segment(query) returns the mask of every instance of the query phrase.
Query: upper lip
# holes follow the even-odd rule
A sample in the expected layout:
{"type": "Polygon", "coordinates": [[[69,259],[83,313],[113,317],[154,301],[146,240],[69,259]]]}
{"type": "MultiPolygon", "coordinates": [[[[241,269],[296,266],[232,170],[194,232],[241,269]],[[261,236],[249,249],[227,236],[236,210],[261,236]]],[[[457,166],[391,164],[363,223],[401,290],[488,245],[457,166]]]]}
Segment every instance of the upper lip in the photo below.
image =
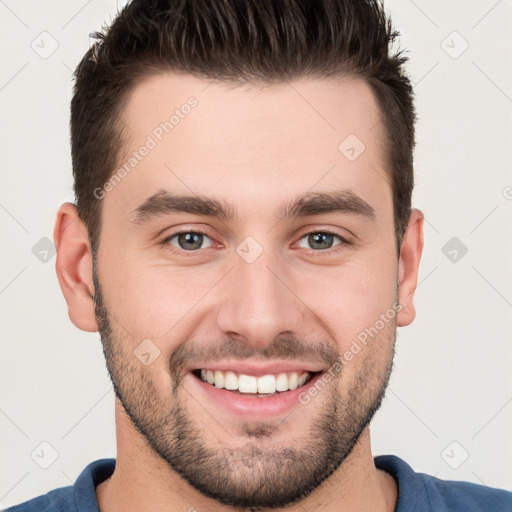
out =
{"type": "Polygon", "coordinates": [[[309,362],[283,361],[266,362],[248,361],[229,361],[224,362],[207,362],[189,367],[188,371],[204,369],[215,371],[217,370],[225,372],[230,371],[240,374],[255,376],[295,372],[308,372],[313,373],[325,370],[322,364],[316,364],[309,362]]]}

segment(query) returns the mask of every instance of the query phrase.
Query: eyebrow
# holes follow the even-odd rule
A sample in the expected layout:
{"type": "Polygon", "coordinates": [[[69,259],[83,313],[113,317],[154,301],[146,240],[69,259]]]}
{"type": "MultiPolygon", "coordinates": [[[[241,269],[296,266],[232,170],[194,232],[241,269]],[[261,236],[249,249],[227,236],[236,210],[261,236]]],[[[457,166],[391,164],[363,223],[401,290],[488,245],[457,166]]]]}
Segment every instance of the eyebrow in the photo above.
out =
{"type": "MultiPolygon", "coordinates": [[[[146,199],[129,214],[131,223],[137,225],[144,224],[159,218],[175,213],[185,213],[217,218],[223,221],[232,221],[237,219],[236,209],[229,203],[205,196],[193,195],[172,194],[162,189],[146,199]]],[[[339,213],[358,216],[371,221],[375,220],[376,215],[373,207],[360,197],[350,190],[337,190],[339,191],[310,193],[285,203],[281,207],[278,212],[280,220],[335,213],[339,213]]]]}

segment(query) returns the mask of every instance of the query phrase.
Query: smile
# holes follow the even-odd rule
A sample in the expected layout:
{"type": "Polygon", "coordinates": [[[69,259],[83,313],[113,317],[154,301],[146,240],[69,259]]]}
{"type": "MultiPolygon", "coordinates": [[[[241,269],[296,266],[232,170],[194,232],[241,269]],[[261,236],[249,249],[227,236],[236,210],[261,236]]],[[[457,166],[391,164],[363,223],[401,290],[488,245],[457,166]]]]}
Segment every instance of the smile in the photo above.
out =
{"type": "Polygon", "coordinates": [[[277,393],[291,391],[303,386],[311,379],[315,372],[302,371],[286,372],[256,376],[248,375],[231,371],[225,371],[205,369],[201,369],[194,372],[201,380],[217,388],[224,389],[242,394],[256,394],[259,396],[272,396],[277,393]]]}

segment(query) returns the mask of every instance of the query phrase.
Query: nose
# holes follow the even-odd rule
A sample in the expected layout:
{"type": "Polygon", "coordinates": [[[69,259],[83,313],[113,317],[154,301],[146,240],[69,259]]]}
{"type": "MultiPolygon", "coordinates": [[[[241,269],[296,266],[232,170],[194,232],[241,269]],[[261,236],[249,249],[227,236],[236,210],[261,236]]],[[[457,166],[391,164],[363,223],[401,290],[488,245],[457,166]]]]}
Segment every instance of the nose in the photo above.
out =
{"type": "Polygon", "coordinates": [[[258,349],[263,349],[278,336],[298,332],[301,328],[301,323],[306,316],[305,311],[306,307],[294,290],[294,279],[286,270],[283,263],[269,250],[264,250],[256,260],[250,263],[237,255],[234,258],[234,266],[222,283],[222,288],[219,292],[222,298],[217,309],[217,327],[230,338],[237,339],[249,346],[258,349]]]}

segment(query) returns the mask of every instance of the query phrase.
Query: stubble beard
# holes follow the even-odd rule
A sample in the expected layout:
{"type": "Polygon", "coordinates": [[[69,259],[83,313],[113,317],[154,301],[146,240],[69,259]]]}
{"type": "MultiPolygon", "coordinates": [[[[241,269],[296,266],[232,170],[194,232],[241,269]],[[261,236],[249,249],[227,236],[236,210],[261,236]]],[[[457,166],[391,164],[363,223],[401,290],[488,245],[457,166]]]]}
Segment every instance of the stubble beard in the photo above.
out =
{"type": "MultiPolygon", "coordinates": [[[[391,349],[386,368],[376,366],[377,361],[368,354],[361,367],[360,373],[352,387],[340,393],[337,378],[322,389],[322,407],[317,406],[309,428],[300,439],[296,439],[294,447],[280,447],[272,443],[272,437],[284,428],[287,423],[255,422],[239,424],[236,439],[226,431],[226,444],[232,447],[214,448],[206,444],[208,438],[188,411],[185,403],[194,399],[177,379],[167,396],[161,396],[146,367],[130,351],[131,343],[114,332],[112,318],[105,306],[97,277],[93,270],[95,289],[95,310],[107,366],[116,395],[134,426],[154,452],[193,487],[203,495],[225,505],[244,510],[260,511],[288,506],[301,500],[310,494],[342,465],[352,451],[363,431],[380,407],[392,372],[396,334],[396,321],[390,322],[387,328],[370,342],[378,345],[383,336],[391,349]]],[[[205,422],[219,423],[216,418],[210,417],[205,422]]],[[[305,411],[301,410],[297,418],[304,417],[305,411]]],[[[170,374],[180,373],[175,368],[170,370],[170,374]]],[[[374,350],[369,346],[365,350],[374,350]]]]}

